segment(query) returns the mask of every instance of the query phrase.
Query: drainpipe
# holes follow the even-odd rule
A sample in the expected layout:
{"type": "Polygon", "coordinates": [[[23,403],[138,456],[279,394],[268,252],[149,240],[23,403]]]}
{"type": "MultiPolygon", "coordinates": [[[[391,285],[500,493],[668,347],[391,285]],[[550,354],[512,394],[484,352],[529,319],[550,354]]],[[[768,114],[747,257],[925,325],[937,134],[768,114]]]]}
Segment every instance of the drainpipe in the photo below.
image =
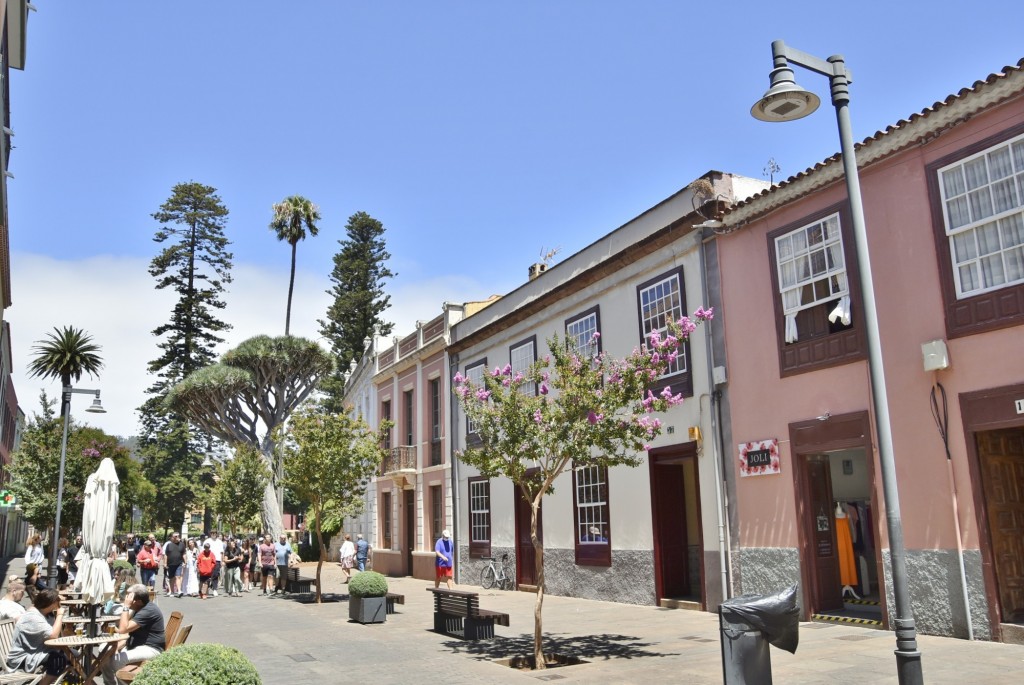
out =
{"type": "Polygon", "coordinates": [[[452,517],[451,528],[454,556],[455,560],[453,574],[453,582],[461,585],[461,558],[459,542],[461,538],[459,508],[459,490],[458,463],[455,446],[457,433],[457,402],[454,401],[450,386],[451,381],[458,369],[459,355],[449,356],[449,371],[448,378],[444,386],[449,389],[450,423],[450,430],[448,444],[448,451],[450,470],[450,489],[452,504],[452,517]]]}
{"type": "MultiPolygon", "coordinates": [[[[720,405],[721,393],[715,389],[709,396],[711,404],[712,439],[711,440],[715,477],[716,518],[717,520],[722,594],[725,600],[732,596],[729,574],[731,561],[728,545],[723,504],[726,498],[723,492],[724,484],[719,456],[723,454],[720,424],[714,405],[720,405]]],[[[706,244],[703,238],[703,230],[712,226],[717,222],[705,222],[698,226],[702,231],[699,254],[700,258],[700,269],[704,306],[710,302],[709,286],[706,270],[706,244]]],[[[706,323],[707,328],[704,332],[706,348],[706,368],[709,388],[714,388],[714,357],[710,327],[714,321],[706,323]]]]}

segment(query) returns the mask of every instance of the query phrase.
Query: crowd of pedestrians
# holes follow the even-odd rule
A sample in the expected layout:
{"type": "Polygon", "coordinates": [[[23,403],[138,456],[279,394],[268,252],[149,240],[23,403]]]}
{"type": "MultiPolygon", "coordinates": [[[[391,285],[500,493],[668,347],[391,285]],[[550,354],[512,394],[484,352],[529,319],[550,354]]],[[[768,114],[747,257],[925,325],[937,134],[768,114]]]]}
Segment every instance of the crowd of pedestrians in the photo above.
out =
{"type": "Polygon", "coordinates": [[[270,535],[245,537],[223,536],[214,530],[208,537],[184,540],[176,531],[163,543],[158,542],[154,534],[137,538],[131,534],[113,543],[108,558],[113,574],[121,559],[137,571],[141,583],[153,590],[160,588],[169,597],[195,597],[205,599],[223,594],[232,597],[254,591],[257,585],[265,596],[287,591],[287,568],[298,563],[299,559],[284,533],[276,543],[270,535]]]}

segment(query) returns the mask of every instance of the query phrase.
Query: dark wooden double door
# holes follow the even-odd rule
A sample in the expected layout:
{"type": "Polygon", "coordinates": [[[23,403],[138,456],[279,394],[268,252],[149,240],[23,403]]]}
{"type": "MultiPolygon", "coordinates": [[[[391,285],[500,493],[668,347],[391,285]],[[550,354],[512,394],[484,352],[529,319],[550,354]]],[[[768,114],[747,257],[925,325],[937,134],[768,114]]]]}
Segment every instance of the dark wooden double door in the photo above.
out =
{"type": "Polygon", "coordinates": [[[1024,623],[1024,427],[976,433],[976,437],[992,555],[998,591],[1001,618],[1004,623],[1024,623]]]}

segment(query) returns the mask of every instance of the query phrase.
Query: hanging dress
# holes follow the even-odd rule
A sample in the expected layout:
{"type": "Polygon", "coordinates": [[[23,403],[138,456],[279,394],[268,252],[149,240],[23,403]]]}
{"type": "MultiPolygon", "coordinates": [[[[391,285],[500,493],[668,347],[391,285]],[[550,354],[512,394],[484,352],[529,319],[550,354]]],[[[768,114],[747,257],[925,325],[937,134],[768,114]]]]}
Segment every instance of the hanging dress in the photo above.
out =
{"type": "Polygon", "coordinates": [[[841,581],[841,586],[857,587],[857,573],[849,519],[844,515],[835,517],[835,524],[841,581]]]}

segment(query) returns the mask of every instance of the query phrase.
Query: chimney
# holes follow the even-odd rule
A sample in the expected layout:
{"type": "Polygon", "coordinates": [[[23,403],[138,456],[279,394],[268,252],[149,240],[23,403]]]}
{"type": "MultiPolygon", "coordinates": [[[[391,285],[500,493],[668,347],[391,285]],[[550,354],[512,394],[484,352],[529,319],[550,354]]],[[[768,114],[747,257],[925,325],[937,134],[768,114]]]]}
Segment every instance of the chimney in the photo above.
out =
{"type": "Polygon", "coordinates": [[[543,263],[534,263],[529,267],[529,271],[528,273],[530,281],[533,281],[547,270],[547,264],[543,263]]]}

